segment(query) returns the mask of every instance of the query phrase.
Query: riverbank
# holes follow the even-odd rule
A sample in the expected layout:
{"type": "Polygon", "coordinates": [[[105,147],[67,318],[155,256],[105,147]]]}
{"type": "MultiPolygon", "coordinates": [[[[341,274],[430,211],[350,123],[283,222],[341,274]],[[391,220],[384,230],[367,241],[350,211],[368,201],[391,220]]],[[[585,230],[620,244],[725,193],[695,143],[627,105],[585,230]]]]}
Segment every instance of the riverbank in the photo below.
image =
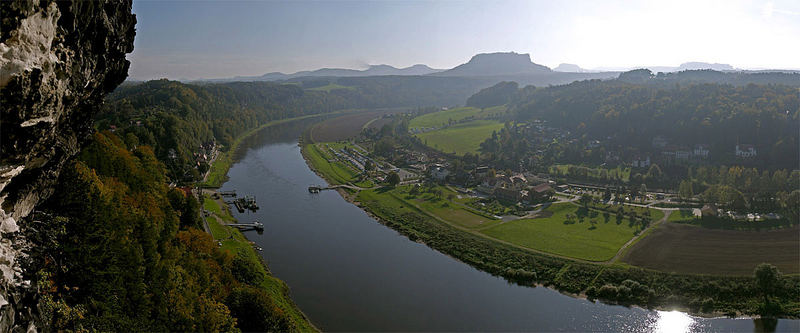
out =
{"type": "MultiPolygon", "coordinates": [[[[316,332],[320,331],[291,299],[289,286],[284,282],[272,275],[267,264],[252,243],[237,229],[225,225],[238,222],[231,214],[229,206],[221,199],[211,199],[208,194],[212,191],[203,195],[203,208],[211,213],[205,219],[213,238],[218,241],[222,249],[228,250],[236,257],[242,258],[254,268],[260,278],[253,284],[266,291],[275,304],[289,319],[293,323],[294,331],[309,332],[316,332]]],[[[346,110],[328,113],[308,115],[272,121],[247,131],[235,139],[228,150],[220,152],[212,164],[205,180],[202,184],[203,187],[219,188],[227,179],[227,172],[235,161],[234,157],[241,143],[247,138],[268,127],[311,118],[347,113],[352,111],[346,110]]]]}
{"type": "MultiPolygon", "coordinates": [[[[717,276],[678,274],[645,269],[620,263],[594,264],[556,257],[508,245],[458,229],[396,199],[389,194],[371,190],[369,195],[359,194],[343,196],[346,200],[357,205],[377,220],[409,238],[479,269],[504,278],[509,281],[526,286],[542,285],[553,288],[569,295],[603,300],[608,303],[642,307],[652,309],[679,310],[702,316],[757,316],[763,312],[761,293],[752,277],[740,276],[717,276]]],[[[799,312],[800,280],[796,275],[784,278],[785,283],[773,299],[780,307],[772,310],[771,315],[784,318],[797,318],[799,312]]],[[[317,174],[331,183],[336,182],[309,158],[306,145],[301,150],[308,166],[317,174]]]]}
{"type": "Polygon", "coordinates": [[[242,141],[247,138],[255,134],[265,128],[290,122],[300,120],[346,113],[354,111],[344,110],[334,112],[308,115],[271,121],[249,130],[243,133],[236,138],[228,149],[219,153],[216,159],[210,167],[205,181],[200,184],[204,187],[219,187],[227,180],[226,175],[231,166],[235,162],[234,155],[242,141]]]}
{"type": "Polygon", "coordinates": [[[210,213],[205,218],[212,236],[220,245],[223,250],[228,250],[233,255],[234,261],[243,260],[250,269],[255,271],[250,274],[255,277],[248,283],[264,290],[276,305],[292,324],[293,331],[306,332],[315,332],[319,331],[308,318],[291,299],[289,287],[282,280],[275,278],[253,244],[238,229],[225,225],[238,222],[231,214],[229,206],[220,198],[214,199],[207,189],[203,195],[203,209],[210,213]]]}

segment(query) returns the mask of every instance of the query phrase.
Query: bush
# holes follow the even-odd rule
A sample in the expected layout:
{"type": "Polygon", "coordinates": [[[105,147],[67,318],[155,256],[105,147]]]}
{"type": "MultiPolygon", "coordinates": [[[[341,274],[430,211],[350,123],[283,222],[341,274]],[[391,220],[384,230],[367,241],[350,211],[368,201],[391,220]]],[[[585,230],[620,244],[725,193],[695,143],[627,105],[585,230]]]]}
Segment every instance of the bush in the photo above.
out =
{"type": "Polygon", "coordinates": [[[246,257],[242,252],[238,252],[234,258],[232,263],[231,272],[238,281],[251,285],[255,285],[261,282],[266,277],[263,269],[259,263],[246,257]]]}
{"type": "Polygon", "coordinates": [[[237,325],[242,331],[249,332],[255,331],[262,332],[283,332],[294,331],[295,326],[282,310],[275,305],[265,291],[249,286],[234,289],[229,296],[226,303],[230,310],[232,315],[238,319],[237,325]]]}

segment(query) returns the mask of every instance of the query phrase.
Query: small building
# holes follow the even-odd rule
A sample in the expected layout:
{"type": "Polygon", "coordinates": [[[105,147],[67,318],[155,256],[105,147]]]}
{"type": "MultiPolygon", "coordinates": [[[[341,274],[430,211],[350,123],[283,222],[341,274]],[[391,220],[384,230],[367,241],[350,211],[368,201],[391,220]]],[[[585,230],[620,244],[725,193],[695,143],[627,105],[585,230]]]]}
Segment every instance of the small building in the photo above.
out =
{"type": "Polygon", "coordinates": [[[544,197],[545,198],[550,198],[555,192],[552,187],[548,184],[547,183],[543,183],[532,187],[530,191],[534,196],[535,197],[540,198],[544,197]]]}
{"type": "Polygon", "coordinates": [[[718,216],[718,210],[715,204],[705,204],[701,209],[701,216],[704,217],[714,217],[718,216]]]}
{"type": "Polygon", "coordinates": [[[435,179],[443,182],[450,173],[443,165],[437,164],[430,169],[431,176],[435,179]]]}
{"type": "Polygon", "coordinates": [[[757,151],[754,145],[750,144],[737,144],[735,147],[735,154],[737,157],[744,158],[751,158],[757,156],[757,151]]]}
{"type": "Polygon", "coordinates": [[[664,148],[668,143],[667,139],[662,136],[657,136],[652,139],[652,146],[655,148],[664,148]]]}
{"type": "Polygon", "coordinates": [[[645,168],[650,166],[651,165],[651,161],[649,156],[643,157],[639,156],[635,156],[632,162],[632,166],[636,168],[645,168]]]}
{"type": "Polygon", "coordinates": [[[710,146],[707,144],[696,144],[693,151],[693,155],[698,158],[704,159],[708,158],[710,151],[710,146]]]}
{"type": "Polygon", "coordinates": [[[496,187],[493,192],[494,196],[499,199],[512,202],[516,202],[520,201],[522,195],[520,190],[508,187],[496,187]]]}
{"type": "Polygon", "coordinates": [[[687,149],[681,148],[677,148],[679,149],[675,150],[675,159],[678,160],[688,160],[691,155],[691,152],[687,149]]]}

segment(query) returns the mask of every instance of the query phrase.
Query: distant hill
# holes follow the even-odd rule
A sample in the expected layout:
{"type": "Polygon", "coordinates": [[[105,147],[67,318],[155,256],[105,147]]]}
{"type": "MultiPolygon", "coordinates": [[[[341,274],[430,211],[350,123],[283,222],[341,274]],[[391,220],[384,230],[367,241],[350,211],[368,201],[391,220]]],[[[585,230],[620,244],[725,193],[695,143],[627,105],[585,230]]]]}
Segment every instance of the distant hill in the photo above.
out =
{"type": "Polygon", "coordinates": [[[399,75],[406,76],[426,75],[442,71],[441,69],[434,69],[422,64],[418,64],[404,68],[398,68],[388,65],[383,64],[379,65],[372,65],[368,68],[364,70],[347,69],[337,68],[326,68],[310,71],[302,71],[291,74],[286,74],[278,72],[273,72],[258,76],[239,76],[231,78],[203,80],[214,82],[249,81],[279,81],[304,77],[350,77],[373,76],[399,75]]]}
{"type": "Polygon", "coordinates": [[[695,62],[686,62],[676,67],[674,66],[647,66],[646,68],[656,73],[661,72],[667,73],[672,72],[676,72],[688,70],[704,70],[727,71],[734,71],[737,69],[732,66],[728,64],[715,63],[695,62]]]}
{"type": "Polygon", "coordinates": [[[678,67],[678,71],[689,70],[694,70],[709,69],[719,71],[731,71],[736,69],[734,67],[728,64],[713,63],[695,62],[688,62],[682,64],[678,67]]]}
{"type": "Polygon", "coordinates": [[[563,72],[582,73],[596,72],[598,71],[590,70],[582,68],[575,64],[561,63],[561,64],[554,68],[553,67],[553,71],[559,72],[563,72]]]}
{"type": "Polygon", "coordinates": [[[548,67],[532,62],[529,54],[520,54],[512,52],[506,53],[492,53],[480,54],[473,56],[469,62],[458,66],[452,69],[432,74],[434,76],[456,76],[461,77],[484,76],[532,75],[549,73],[552,72],[548,67]]]}

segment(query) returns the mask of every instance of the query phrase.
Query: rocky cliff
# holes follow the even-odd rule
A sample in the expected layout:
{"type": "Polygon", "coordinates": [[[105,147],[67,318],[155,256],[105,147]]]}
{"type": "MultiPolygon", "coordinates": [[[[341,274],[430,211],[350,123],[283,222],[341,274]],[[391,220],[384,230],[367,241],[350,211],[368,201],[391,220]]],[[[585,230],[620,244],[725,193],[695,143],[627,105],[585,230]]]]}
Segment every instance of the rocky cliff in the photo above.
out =
{"type": "Polygon", "coordinates": [[[112,90],[126,78],[129,64],[124,55],[133,49],[136,18],[131,12],[131,0],[113,1],[30,1],[14,0],[0,2],[0,331],[31,329],[36,320],[35,287],[30,281],[31,277],[22,270],[26,247],[36,247],[25,240],[25,218],[52,193],[52,187],[66,161],[78,152],[91,130],[92,115],[99,110],[104,95],[112,90]]]}

